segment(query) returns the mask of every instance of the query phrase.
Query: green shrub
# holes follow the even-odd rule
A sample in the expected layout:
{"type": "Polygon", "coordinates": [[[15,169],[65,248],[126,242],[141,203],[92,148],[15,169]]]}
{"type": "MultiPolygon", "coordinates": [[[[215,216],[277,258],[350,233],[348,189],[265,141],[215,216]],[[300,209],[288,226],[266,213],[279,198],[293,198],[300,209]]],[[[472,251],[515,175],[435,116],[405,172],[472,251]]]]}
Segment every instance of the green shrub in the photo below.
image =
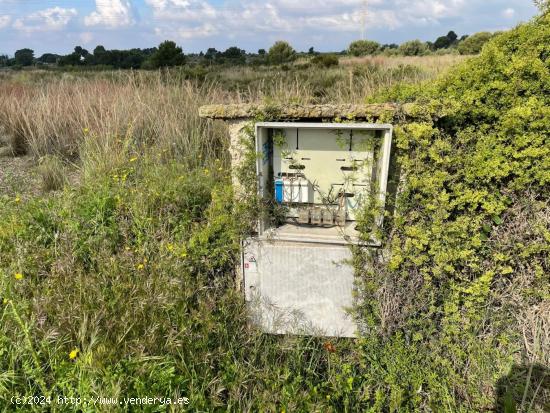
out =
{"type": "Polygon", "coordinates": [[[351,43],[348,48],[348,53],[353,56],[361,56],[372,55],[379,51],[380,47],[380,44],[374,41],[366,40],[358,40],[351,43]]]}
{"type": "Polygon", "coordinates": [[[466,55],[479,54],[482,48],[493,36],[493,34],[488,32],[480,32],[472,35],[468,37],[464,40],[460,42],[458,46],[458,50],[461,54],[466,55]]]}
{"type": "Polygon", "coordinates": [[[337,66],[339,65],[339,60],[337,56],[332,54],[328,54],[330,55],[318,55],[314,57],[311,61],[312,64],[322,67],[327,68],[337,66]]]}
{"type": "Polygon", "coordinates": [[[182,51],[181,47],[178,47],[175,42],[171,41],[164,41],[159,45],[157,50],[153,53],[149,59],[144,62],[143,66],[147,69],[153,69],[176,66],[180,66],[184,64],[186,59],[182,51]]]}
{"type": "MultiPolygon", "coordinates": [[[[397,162],[406,182],[396,200],[396,215],[388,225],[392,227],[387,242],[390,247],[389,259],[359,255],[358,263],[370,262],[371,271],[362,271],[360,318],[368,323],[367,339],[383,336],[388,344],[405,335],[409,353],[418,354],[412,371],[404,370],[401,380],[425,394],[408,406],[402,402],[403,410],[468,411],[481,411],[505,404],[498,390],[499,384],[510,379],[530,400],[522,400],[516,391],[509,393],[520,410],[530,405],[534,411],[545,411],[550,396],[546,390],[537,395],[534,390],[542,381],[526,383],[526,374],[509,374],[513,366],[524,362],[520,353],[531,354],[530,365],[546,364],[550,358],[547,344],[540,348],[538,333],[533,333],[525,342],[524,331],[538,331],[548,324],[542,313],[550,300],[549,255],[550,224],[547,201],[550,196],[550,146],[548,142],[550,126],[550,64],[550,14],[498,36],[487,43],[479,56],[468,60],[431,85],[411,88],[394,96],[414,102],[417,120],[397,127],[395,133],[397,162]],[[419,376],[416,369],[422,369],[427,376],[419,376]],[[532,346],[540,349],[530,353],[532,346]]],[[[379,381],[389,376],[386,369],[379,381]]],[[[387,399],[383,405],[391,409],[387,399]]],[[[388,388],[383,395],[392,394],[388,388]]]]}
{"type": "Polygon", "coordinates": [[[271,64],[280,64],[287,63],[293,61],[296,57],[296,53],[290,44],[284,41],[277,41],[269,50],[268,55],[268,59],[271,64]]]}
{"type": "Polygon", "coordinates": [[[398,50],[401,55],[408,56],[420,56],[428,54],[429,50],[425,43],[418,40],[409,41],[404,43],[399,46],[398,50]]]}
{"type": "Polygon", "coordinates": [[[42,157],[39,161],[39,166],[38,170],[41,178],[43,191],[59,190],[63,187],[66,181],[66,170],[60,158],[54,155],[49,155],[42,157]]]}

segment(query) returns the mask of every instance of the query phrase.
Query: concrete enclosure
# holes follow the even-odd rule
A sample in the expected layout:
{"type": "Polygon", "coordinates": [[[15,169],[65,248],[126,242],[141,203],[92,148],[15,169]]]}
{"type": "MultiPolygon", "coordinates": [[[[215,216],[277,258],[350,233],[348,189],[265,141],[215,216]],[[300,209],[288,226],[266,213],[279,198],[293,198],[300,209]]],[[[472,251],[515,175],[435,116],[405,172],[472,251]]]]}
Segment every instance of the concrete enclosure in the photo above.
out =
{"type": "MultiPolygon", "coordinates": [[[[269,108],[277,122],[254,122],[255,137],[243,137],[242,131],[267,108],[248,105],[202,107],[200,112],[203,117],[225,120],[228,124],[231,141],[230,146],[233,170],[243,163],[244,156],[243,139],[253,139],[257,154],[257,189],[260,196],[277,211],[273,213],[276,218],[259,221],[256,234],[243,241],[241,266],[237,270],[237,281],[249,305],[251,319],[266,333],[353,337],[357,332],[357,327],[348,311],[353,305],[354,269],[351,264],[352,255],[350,245],[361,242],[356,222],[368,200],[374,200],[379,207],[385,203],[392,138],[392,124],[371,122],[396,109],[388,105],[362,106],[298,106],[269,108]],[[349,118],[351,109],[363,117],[354,115],[355,121],[334,122],[335,119],[349,118]]],[[[247,195],[234,175],[233,180],[238,198],[247,195]]],[[[362,242],[367,249],[381,247],[377,239],[362,242]]],[[[383,225],[383,213],[376,218],[376,225],[383,225]]]]}

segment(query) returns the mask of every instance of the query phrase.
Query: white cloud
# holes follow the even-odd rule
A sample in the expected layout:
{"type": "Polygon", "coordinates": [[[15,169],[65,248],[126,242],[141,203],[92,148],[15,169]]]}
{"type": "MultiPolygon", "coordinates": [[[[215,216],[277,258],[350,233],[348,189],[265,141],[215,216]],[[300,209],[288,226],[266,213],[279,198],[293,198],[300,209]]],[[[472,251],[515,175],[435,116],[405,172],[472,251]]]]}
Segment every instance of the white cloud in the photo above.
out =
{"type": "Polygon", "coordinates": [[[512,8],[506,8],[506,9],[502,11],[502,16],[508,19],[510,19],[514,17],[516,13],[514,9],[512,8]]]}
{"type": "Polygon", "coordinates": [[[215,8],[206,1],[202,0],[144,0],[153,9],[155,17],[162,20],[173,20],[201,22],[208,20],[212,20],[217,18],[219,14],[215,8]]]}
{"type": "Polygon", "coordinates": [[[157,21],[156,27],[163,27],[155,32],[159,35],[170,35],[186,39],[212,36],[223,32],[234,35],[250,33],[270,33],[331,32],[359,33],[364,18],[368,30],[379,29],[393,30],[408,25],[418,26],[437,25],[441,19],[459,16],[471,0],[370,0],[365,15],[364,0],[336,0],[332,1],[320,0],[297,1],[293,0],[241,0],[227,3],[223,6],[213,7],[208,0],[145,0],[146,4],[151,7],[154,17],[157,21]]]}
{"type": "Polygon", "coordinates": [[[84,22],[86,26],[104,26],[112,28],[127,26],[129,26],[135,23],[131,5],[129,0],[96,0],[96,10],[89,15],[85,17],[84,22]]]}
{"type": "Polygon", "coordinates": [[[468,0],[449,0],[445,1],[435,0],[394,0],[389,2],[385,7],[394,12],[401,25],[413,24],[418,26],[435,25],[439,23],[441,19],[456,17],[460,15],[468,4],[468,0]]]}
{"type": "Polygon", "coordinates": [[[184,40],[190,39],[205,38],[213,36],[219,34],[219,30],[214,26],[210,24],[205,24],[189,28],[182,28],[169,30],[165,30],[161,28],[155,28],[155,33],[158,37],[165,38],[171,38],[173,37],[184,40]]]}
{"type": "MultiPolygon", "coordinates": [[[[272,0],[265,2],[254,0],[243,0],[239,3],[230,3],[226,6],[215,8],[207,0],[144,0],[150,6],[157,21],[157,27],[163,27],[155,31],[158,36],[171,36],[183,39],[202,38],[222,33],[234,35],[257,33],[295,33],[307,30],[323,30],[343,32],[359,32],[362,19],[363,0],[343,0],[332,2],[321,0],[311,0],[307,2],[297,2],[293,0],[272,0]]],[[[399,22],[393,13],[384,10],[376,15],[367,15],[367,23],[372,27],[396,27],[399,22]]],[[[374,3],[382,3],[382,0],[373,0],[374,3]]]]}
{"type": "Polygon", "coordinates": [[[25,17],[19,18],[14,22],[13,27],[18,30],[29,33],[43,31],[56,31],[64,29],[73,18],[78,14],[75,8],[67,9],[56,6],[48,9],[35,12],[25,17]]]}
{"type": "Polygon", "coordinates": [[[0,15],[0,29],[2,29],[6,27],[10,24],[11,20],[11,16],[7,15],[0,15]]]}

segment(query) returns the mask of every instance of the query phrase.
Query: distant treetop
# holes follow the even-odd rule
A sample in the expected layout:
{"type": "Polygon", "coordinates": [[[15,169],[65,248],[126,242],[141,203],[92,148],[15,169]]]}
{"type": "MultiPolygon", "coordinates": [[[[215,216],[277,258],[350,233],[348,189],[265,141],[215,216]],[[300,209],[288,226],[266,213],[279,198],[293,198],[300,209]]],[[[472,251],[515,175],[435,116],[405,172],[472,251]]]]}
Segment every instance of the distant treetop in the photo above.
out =
{"type": "Polygon", "coordinates": [[[368,40],[358,40],[351,43],[348,48],[348,53],[354,56],[363,56],[375,54],[380,48],[380,44],[374,41],[368,40]]]}
{"type": "Polygon", "coordinates": [[[288,42],[284,41],[278,41],[269,49],[268,56],[269,62],[273,64],[281,64],[293,61],[296,56],[296,52],[288,42]]]}

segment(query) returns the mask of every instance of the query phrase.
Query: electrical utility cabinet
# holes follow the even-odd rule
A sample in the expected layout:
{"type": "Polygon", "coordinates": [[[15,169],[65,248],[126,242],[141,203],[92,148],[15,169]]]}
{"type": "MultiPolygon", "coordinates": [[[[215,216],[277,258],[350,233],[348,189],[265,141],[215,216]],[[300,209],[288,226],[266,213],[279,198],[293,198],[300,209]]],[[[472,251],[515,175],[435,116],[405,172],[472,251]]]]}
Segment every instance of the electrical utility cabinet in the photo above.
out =
{"type": "MultiPolygon", "coordinates": [[[[257,235],[243,241],[242,274],[245,293],[254,320],[266,332],[278,334],[312,334],[326,336],[354,337],[358,328],[347,311],[353,305],[354,273],[350,244],[361,244],[374,248],[381,244],[376,238],[361,239],[357,226],[363,212],[370,206],[383,210],[386,194],[392,137],[392,126],[387,124],[343,123],[268,122],[255,124],[258,193],[269,210],[258,223],[257,235]]],[[[375,226],[383,225],[383,213],[375,218],[375,226]]]]}

